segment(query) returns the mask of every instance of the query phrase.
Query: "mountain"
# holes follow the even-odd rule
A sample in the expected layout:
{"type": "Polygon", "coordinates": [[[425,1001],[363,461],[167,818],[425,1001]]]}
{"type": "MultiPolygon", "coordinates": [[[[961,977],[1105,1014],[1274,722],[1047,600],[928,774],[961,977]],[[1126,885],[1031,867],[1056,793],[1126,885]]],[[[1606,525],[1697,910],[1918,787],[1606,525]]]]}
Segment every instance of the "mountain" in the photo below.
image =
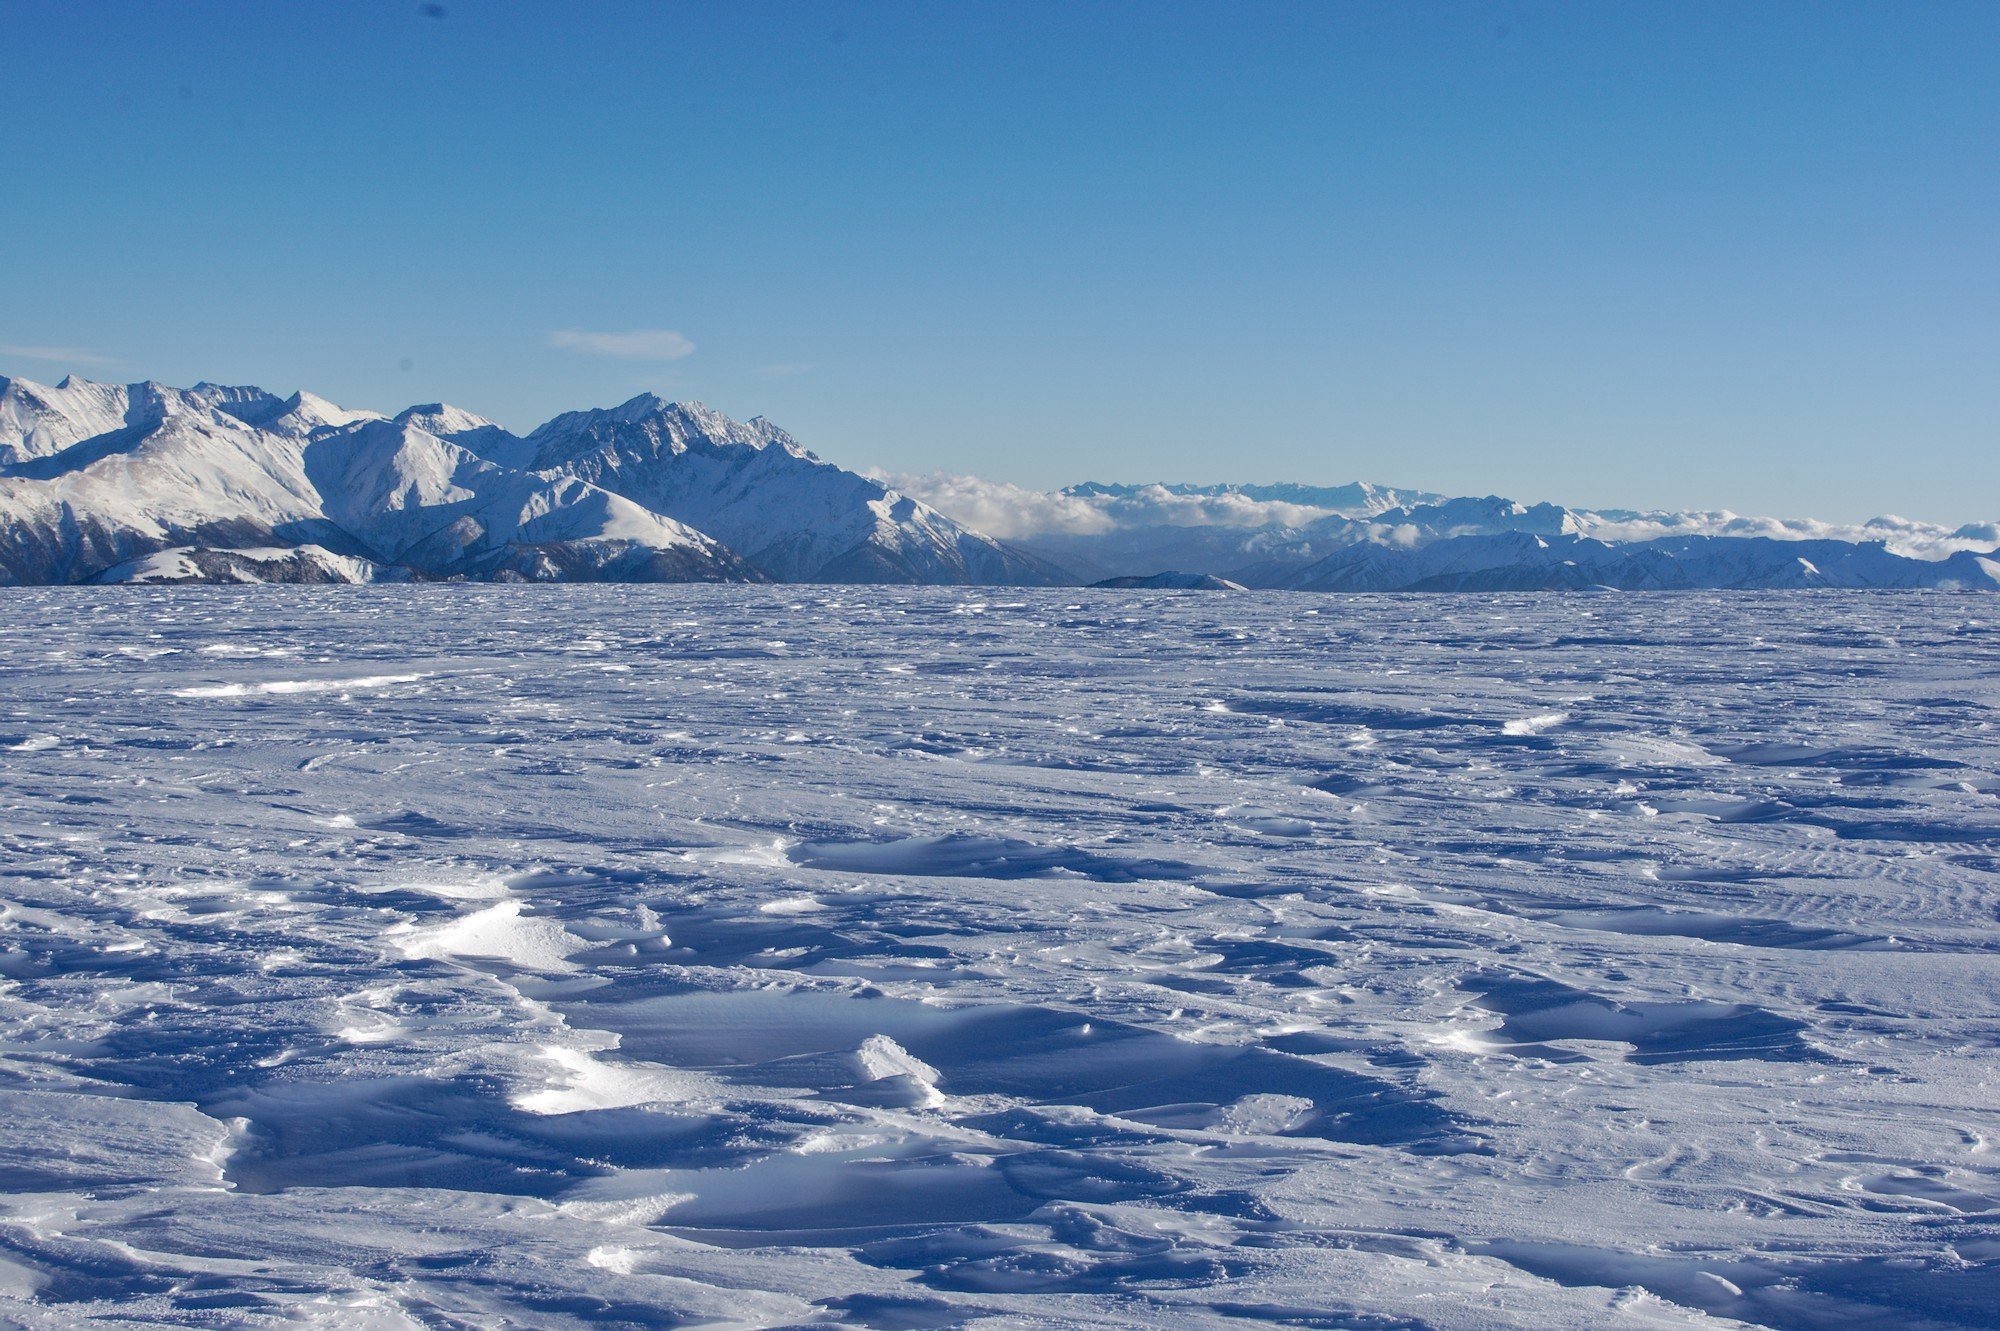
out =
{"type": "Polygon", "coordinates": [[[505,468],[399,418],[370,420],[313,435],[305,449],[307,470],[328,521],[358,541],[372,560],[437,575],[638,581],[754,581],[762,579],[727,547],[698,531],[575,477],[505,468]]]}
{"type": "Polygon", "coordinates": [[[72,379],[53,389],[18,380],[0,382],[0,484],[0,583],[91,581],[153,554],[184,551],[174,573],[234,580],[260,567],[313,580],[362,580],[363,564],[421,577],[656,580],[761,580],[761,575],[716,540],[577,478],[507,469],[412,425],[345,410],[305,393],[282,399],[258,390],[99,385],[72,379]],[[326,552],[331,560],[255,557],[309,547],[326,552]]]}
{"type": "Polygon", "coordinates": [[[1087,482],[1065,487],[1060,493],[1076,497],[1126,500],[1145,499],[1152,490],[1176,497],[1219,498],[1238,496],[1259,503],[1273,503],[1315,508],[1352,517],[1366,517],[1391,509],[1438,503],[1450,498],[1443,494],[1357,482],[1339,486],[1317,486],[1292,483],[1254,484],[1235,483],[1200,485],[1180,483],[1118,484],[1087,482]]]}
{"type": "Polygon", "coordinates": [[[647,393],[613,409],[572,412],[559,416],[528,435],[532,468],[577,476],[710,533],[779,581],[1057,585],[1072,581],[1061,569],[960,525],[923,503],[818,458],[781,429],[760,417],[741,423],[696,403],[673,403],[647,393]]]}
{"type": "Polygon", "coordinates": [[[1527,532],[1552,536],[1581,533],[1585,526],[1578,516],[1553,504],[1523,505],[1497,496],[1453,498],[1358,484],[1344,487],[1269,486],[1245,487],[1072,487],[1060,493],[1096,503],[1108,522],[1097,530],[1047,533],[1018,538],[1015,543],[1098,583],[1111,578],[1144,577],[1163,569],[1184,569],[1218,576],[1254,587],[1292,586],[1297,573],[1357,544],[1419,545],[1456,536],[1527,532]],[[1332,511],[1296,500],[1312,495],[1374,499],[1345,511],[1332,511]]]}
{"type": "Polygon", "coordinates": [[[1955,529],[1888,516],[1847,528],[1805,519],[1746,518],[1732,513],[1573,509],[1550,503],[1524,504],[1498,496],[1458,497],[1358,482],[1347,486],[1084,483],[1045,493],[938,472],[897,478],[896,483],[945,506],[974,510],[1009,534],[1014,544],[1068,568],[1086,582],[1140,584],[1164,570],[1214,577],[1253,588],[1331,591],[1768,588],[1991,588],[2000,587],[2000,524],[1969,523],[1955,529]]]}
{"type": "Polygon", "coordinates": [[[1414,547],[1360,542],[1293,574],[1283,585],[1299,591],[1527,591],[1574,589],[1654,590],[1816,588],[1982,590],[2000,589],[2000,550],[1985,556],[1959,551],[1937,561],[1897,555],[1878,542],[1788,541],[1767,538],[1692,536],[1617,545],[1571,534],[1548,537],[1520,532],[1457,536],[1414,547]]]}
{"type": "Polygon", "coordinates": [[[344,407],[302,390],[285,397],[254,386],[96,383],[71,376],[53,387],[0,376],[0,585],[73,582],[499,580],[703,581],[1051,585],[1359,591],[1669,590],[1703,588],[2000,588],[2000,524],[1972,523],[1953,529],[1886,516],[1856,527],[1705,512],[1576,509],[1357,482],[1340,486],[1085,483],[1046,493],[945,475],[892,479],[861,475],[820,459],[778,426],[644,393],[616,407],[567,412],[523,436],[462,408],[426,402],[391,416],[344,407]],[[970,509],[1011,539],[999,540],[947,514],[970,509]]]}
{"type": "Polygon", "coordinates": [[[120,387],[84,383],[71,378],[55,389],[9,380],[0,391],[0,455],[16,459],[0,469],[0,582],[77,582],[137,555],[176,546],[225,547],[298,543],[320,537],[318,501],[296,442],[262,432],[215,406],[209,395],[146,383],[120,387]]]}
{"type": "Polygon", "coordinates": [[[100,384],[71,377],[55,387],[0,377],[0,584],[118,580],[377,580],[397,577],[562,580],[1068,584],[1064,570],[962,526],[916,500],[817,458],[768,421],[738,422],[704,407],[644,395],[616,408],[567,413],[523,438],[465,410],[431,402],[387,418],[298,391],[287,398],[253,387],[100,384]]]}
{"type": "Polygon", "coordinates": [[[1090,584],[1096,588],[1163,590],[1241,591],[1248,590],[1241,584],[1209,574],[1186,573],[1175,571],[1169,571],[1147,576],[1128,575],[1109,578],[1090,584]]]}

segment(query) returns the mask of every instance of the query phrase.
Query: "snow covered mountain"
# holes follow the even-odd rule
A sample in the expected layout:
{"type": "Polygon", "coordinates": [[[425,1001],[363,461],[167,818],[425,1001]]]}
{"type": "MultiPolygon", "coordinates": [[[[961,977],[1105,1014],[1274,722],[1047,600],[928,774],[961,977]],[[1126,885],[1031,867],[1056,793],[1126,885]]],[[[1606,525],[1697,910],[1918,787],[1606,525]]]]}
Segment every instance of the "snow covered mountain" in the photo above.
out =
{"type": "Polygon", "coordinates": [[[55,387],[0,378],[0,584],[112,580],[372,580],[413,577],[551,580],[1040,583],[1069,581],[1061,571],[957,524],[918,502],[816,458],[767,421],[737,422],[705,408],[644,396],[613,410],[569,413],[523,439],[472,413],[438,403],[412,407],[394,418],[342,408],[303,391],[286,398],[250,387],[99,384],[71,377],[55,387]]]}
{"type": "Polygon", "coordinates": [[[1279,485],[1081,484],[1045,493],[948,474],[887,478],[955,514],[974,513],[1019,546],[1067,567],[1082,579],[1128,585],[1168,570],[1219,578],[1253,588],[1343,591],[1528,590],[1593,587],[1645,589],[1842,587],[2000,589],[2000,524],[1972,523],[1953,529],[1886,516],[1847,528],[1814,521],[1742,517],[1733,513],[1571,509],[1551,503],[1525,504],[1496,496],[1451,498],[1430,492],[1360,483],[1335,487],[1279,485]]]}
{"type": "Polygon", "coordinates": [[[1784,541],[1761,537],[1680,537],[1619,546],[1572,534],[1547,536],[1518,532],[1456,536],[1413,547],[1360,541],[1290,575],[1282,585],[1303,591],[1525,591],[1602,588],[1633,590],[1864,588],[2000,589],[2000,551],[1984,556],[1959,551],[1941,560],[1919,560],[1891,553],[1882,544],[1835,541],[1784,541]]]}
{"type": "Polygon", "coordinates": [[[1949,528],[1885,517],[1856,528],[1713,513],[1586,510],[1376,485],[1078,485],[1047,493],[945,475],[898,478],[860,475],[820,459],[763,417],[740,422],[702,406],[644,394],[616,407],[564,413],[524,436],[442,402],[412,406],[394,417],[247,386],[96,383],[72,377],[55,386],[0,377],[0,585],[116,581],[375,581],[415,579],[830,582],[839,583],[1177,586],[1353,591],[1855,587],[2000,589],[2000,523],[1949,528]]]}
{"type": "Polygon", "coordinates": [[[315,435],[305,450],[308,474],[321,498],[325,518],[360,541],[377,561],[429,572],[459,571],[487,577],[508,573],[539,580],[570,578],[654,581],[759,580],[729,549],[704,534],[572,476],[525,471],[499,466],[404,419],[367,421],[315,435]]]}
{"type": "Polygon", "coordinates": [[[1367,517],[1390,509],[1442,502],[1451,497],[1431,492],[1382,486],[1366,482],[1355,482],[1340,486],[1316,486],[1293,483],[1196,485],[1183,483],[1139,485],[1086,482],[1063,488],[1066,495],[1096,499],[1144,501],[1155,491],[1181,498],[1229,499],[1237,497],[1257,503],[1293,505],[1320,509],[1353,517],[1367,517]]]}
{"type": "Polygon", "coordinates": [[[0,527],[0,582],[39,583],[137,577],[204,580],[260,578],[260,567],[285,580],[360,580],[396,567],[404,576],[722,580],[757,579],[755,571],[713,539],[575,478],[508,470],[411,425],[345,410],[303,392],[285,400],[257,389],[95,384],[73,378],[54,388],[12,379],[0,393],[0,527]],[[147,557],[187,551],[163,562],[147,557]]]}
{"type": "Polygon", "coordinates": [[[673,403],[647,393],[613,409],[572,412],[555,418],[528,436],[534,468],[577,476],[712,534],[778,580],[812,582],[1058,584],[1070,581],[1062,570],[954,522],[926,504],[815,457],[786,432],[760,417],[741,423],[696,403],[673,403]]]}

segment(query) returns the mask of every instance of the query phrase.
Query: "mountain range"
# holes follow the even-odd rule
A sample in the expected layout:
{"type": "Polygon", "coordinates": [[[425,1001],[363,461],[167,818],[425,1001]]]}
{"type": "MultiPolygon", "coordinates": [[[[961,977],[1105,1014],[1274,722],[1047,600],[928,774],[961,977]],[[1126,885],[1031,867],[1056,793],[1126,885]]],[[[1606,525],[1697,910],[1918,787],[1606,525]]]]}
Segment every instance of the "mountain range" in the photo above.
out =
{"type": "Polygon", "coordinates": [[[800,582],[1278,588],[1343,591],[1855,587],[2000,589],[2000,525],[1977,524],[1952,530],[1885,518],[1858,530],[1713,514],[1592,511],[1373,485],[1077,485],[1050,494],[944,475],[898,478],[859,474],[820,459],[767,419],[735,420],[705,407],[644,394],[616,407],[565,413],[523,436],[444,403],[413,406],[394,416],[343,408],[302,390],[285,397],[250,386],[97,383],[72,376],[53,386],[0,376],[0,585],[145,582],[351,582],[419,580],[800,582]]]}
{"type": "Polygon", "coordinates": [[[426,403],[390,417],[344,409],[302,391],[285,398],[251,387],[98,384],[72,377],[53,387],[0,378],[0,583],[244,580],[362,581],[461,578],[494,580],[783,581],[1053,584],[1072,580],[1061,570],[953,522],[921,502],[819,459],[766,420],[738,422],[702,407],[643,395],[613,409],[566,413],[523,437],[456,407],[426,403]]]}

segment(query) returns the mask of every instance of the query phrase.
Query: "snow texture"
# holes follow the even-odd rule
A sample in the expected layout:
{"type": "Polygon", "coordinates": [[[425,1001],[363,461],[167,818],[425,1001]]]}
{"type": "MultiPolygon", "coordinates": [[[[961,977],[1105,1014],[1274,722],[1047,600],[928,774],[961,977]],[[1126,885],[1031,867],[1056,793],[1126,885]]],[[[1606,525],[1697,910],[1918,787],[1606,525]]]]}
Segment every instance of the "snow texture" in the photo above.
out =
{"type": "Polygon", "coordinates": [[[871,1327],[1934,1328],[2000,1325],[2000,630],[1981,599],[1937,594],[1399,597],[868,588],[380,586],[14,589],[0,631],[0,1323],[30,1327],[871,1327]]]}

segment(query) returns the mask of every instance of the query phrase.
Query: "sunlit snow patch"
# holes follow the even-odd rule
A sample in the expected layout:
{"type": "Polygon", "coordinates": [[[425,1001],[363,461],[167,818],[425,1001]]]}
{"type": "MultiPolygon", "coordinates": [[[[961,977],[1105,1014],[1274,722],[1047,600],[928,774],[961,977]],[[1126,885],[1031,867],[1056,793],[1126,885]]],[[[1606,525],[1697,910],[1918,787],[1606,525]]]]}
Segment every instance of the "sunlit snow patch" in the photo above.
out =
{"type": "Polygon", "coordinates": [[[413,959],[497,958],[526,969],[555,972],[572,969],[568,957],[589,945],[553,920],[524,917],[521,902],[508,899],[438,926],[402,925],[390,931],[400,952],[413,959]]]}
{"type": "Polygon", "coordinates": [[[320,693],[379,688],[418,681],[428,676],[423,673],[368,676],[343,679],[274,681],[209,685],[173,690],[173,696],[189,698],[206,698],[320,693]]]}

